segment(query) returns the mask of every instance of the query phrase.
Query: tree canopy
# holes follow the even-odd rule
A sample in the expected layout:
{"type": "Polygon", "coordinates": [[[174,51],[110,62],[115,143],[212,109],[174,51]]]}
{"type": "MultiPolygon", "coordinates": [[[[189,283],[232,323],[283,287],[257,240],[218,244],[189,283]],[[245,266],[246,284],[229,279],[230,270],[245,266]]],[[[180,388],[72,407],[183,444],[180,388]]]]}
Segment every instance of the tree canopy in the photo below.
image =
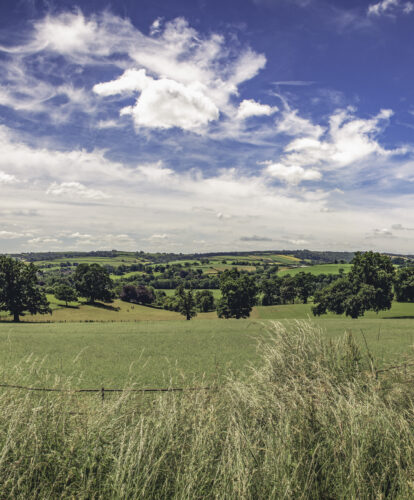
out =
{"type": "Polygon", "coordinates": [[[37,283],[37,268],[32,264],[26,264],[22,262],[6,256],[0,256],[0,310],[10,311],[13,316],[14,321],[18,322],[22,314],[27,311],[32,314],[46,314],[51,312],[46,296],[37,283]]]}
{"type": "Polygon", "coordinates": [[[409,267],[407,268],[403,268],[398,270],[395,280],[394,288],[397,301],[402,302],[414,302],[414,267],[409,267]]]}
{"type": "Polygon", "coordinates": [[[240,273],[236,268],[225,270],[220,276],[220,288],[222,296],[218,301],[217,306],[217,313],[220,318],[236,318],[236,319],[249,317],[252,309],[257,302],[257,298],[258,288],[253,277],[240,273]]]}
{"type": "Polygon", "coordinates": [[[66,306],[68,306],[68,302],[70,302],[77,301],[77,297],[76,290],[71,286],[68,284],[62,283],[55,287],[54,293],[55,297],[59,300],[65,301],[66,306]]]}
{"type": "Polygon", "coordinates": [[[201,312],[207,312],[211,311],[215,309],[214,297],[212,292],[209,290],[200,290],[196,292],[195,297],[195,301],[197,309],[201,312]]]}
{"type": "Polygon", "coordinates": [[[112,300],[113,296],[111,289],[112,287],[112,282],[106,269],[98,264],[88,264],[82,263],[76,268],[76,272],[74,274],[74,280],[76,289],[80,296],[87,298],[89,302],[93,303],[97,300],[107,302],[112,300]]]}
{"type": "Polygon", "coordinates": [[[128,284],[130,285],[124,285],[120,294],[121,300],[134,303],[146,305],[154,302],[156,298],[153,289],[147,287],[143,285],[136,286],[128,284]]]}
{"type": "Polygon", "coordinates": [[[175,294],[175,298],[177,306],[177,310],[188,320],[197,315],[195,299],[192,290],[185,290],[182,285],[177,288],[175,294]]]}
{"type": "Polygon", "coordinates": [[[357,318],[364,315],[365,311],[370,310],[377,312],[391,308],[393,296],[392,286],[394,277],[394,268],[390,258],[379,253],[370,251],[365,253],[357,252],[352,262],[353,265],[350,272],[347,276],[337,280],[330,285],[315,294],[313,312],[315,316],[325,314],[329,311],[339,314],[345,314],[353,318],[357,318]]]}

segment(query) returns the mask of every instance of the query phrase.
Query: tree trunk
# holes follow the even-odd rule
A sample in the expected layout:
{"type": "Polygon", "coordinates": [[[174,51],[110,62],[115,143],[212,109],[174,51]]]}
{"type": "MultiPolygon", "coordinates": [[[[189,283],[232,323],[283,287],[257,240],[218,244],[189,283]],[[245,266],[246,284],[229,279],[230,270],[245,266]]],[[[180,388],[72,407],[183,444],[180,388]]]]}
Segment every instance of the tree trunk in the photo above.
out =
{"type": "Polygon", "coordinates": [[[13,320],[14,322],[18,322],[20,321],[19,314],[20,313],[14,312],[13,314],[14,318],[13,320]]]}

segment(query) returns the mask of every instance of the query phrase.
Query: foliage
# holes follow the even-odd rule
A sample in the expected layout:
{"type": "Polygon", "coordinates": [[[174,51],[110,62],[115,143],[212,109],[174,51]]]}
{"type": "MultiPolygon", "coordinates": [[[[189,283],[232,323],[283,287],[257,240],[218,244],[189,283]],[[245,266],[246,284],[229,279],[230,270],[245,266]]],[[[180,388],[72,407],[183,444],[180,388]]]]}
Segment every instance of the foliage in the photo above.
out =
{"type": "Polygon", "coordinates": [[[296,289],[295,284],[296,286],[295,278],[291,276],[285,276],[281,282],[280,287],[280,294],[281,300],[283,304],[289,303],[293,303],[296,296],[296,289]]]}
{"type": "Polygon", "coordinates": [[[394,289],[397,301],[402,302],[414,302],[414,267],[406,267],[398,270],[395,280],[394,285],[394,289]]]}
{"type": "Polygon", "coordinates": [[[46,296],[40,289],[37,284],[37,268],[32,264],[27,265],[22,262],[7,256],[0,256],[0,310],[9,311],[13,316],[14,321],[18,322],[22,314],[26,311],[32,314],[46,314],[51,312],[46,296]]]}
{"type": "Polygon", "coordinates": [[[368,309],[377,312],[391,308],[393,296],[392,287],[394,270],[390,257],[369,251],[364,253],[357,252],[352,262],[352,268],[347,277],[339,279],[324,289],[316,293],[314,301],[316,305],[312,308],[314,315],[325,314],[329,311],[339,314],[345,314],[353,318],[361,317],[368,309]]]}
{"type": "Polygon", "coordinates": [[[215,309],[215,305],[213,293],[209,290],[198,290],[195,295],[195,301],[197,309],[201,312],[207,312],[212,311],[215,309]]]}
{"type": "Polygon", "coordinates": [[[262,294],[261,305],[265,306],[276,305],[281,303],[280,292],[280,285],[282,281],[281,278],[274,277],[271,279],[265,279],[260,282],[259,290],[262,294]]]}
{"type": "Polygon", "coordinates": [[[112,291],[111,293],[112,282],[106,269],[97,264],[87,264],[83,263],[77,267],[74,276],[74,280],[76,288],[80,296],[87,298],[92,304],[97,300],[108,302],[112,300],[113,296],[112,291]]]}
{"type": "Polygon", "coordinates": [[[249,317],[251,311],[253,307],[257,302],[257,298],[258,288],[253,277],[250,277],[245,274],[242,274],[235,268],[229,270],[225,270],[220,276],[220,288],[222,296],[217,303],[217,313],[219,318],[236,318],[236,319],[249,317]]]}
{"type": "Polygon", "coordinates": [[[68,302],[70,302],[77,301],[78,297],[77,298],[76,290],[68,284],[62,284],[64,283],[60,284],[54,289],[54,293],[55,297],[59,300],[65,301],[66,306],[68,306],[68,302]]]}
{"type": "Polygon", "coordinates": [[[295,275],[294,279],[296,294],[302,302],[302,303],[306,304],[310,296],[312,296],[315,291],[315,280],[314,276],[310,273],[301,272],[295,275]]]}
{"type": "Polygon", "coordinates": [[[125,301],[144,305],[153,303],[156,298],[153,290],[152,289],[142,285],[136,287],[132,285],[124,285],[120,295],[121,300],[125,301]]]}
{"type": "Polygon", "coordinates": [[[183,286],[177,288],[175,295],[175,299],[177,308],[176,310],[186,317],[186,320],[189,320],[197,315],[196,308],[196,304],[194,296],[192,290],[185,290],[183,286]]]}

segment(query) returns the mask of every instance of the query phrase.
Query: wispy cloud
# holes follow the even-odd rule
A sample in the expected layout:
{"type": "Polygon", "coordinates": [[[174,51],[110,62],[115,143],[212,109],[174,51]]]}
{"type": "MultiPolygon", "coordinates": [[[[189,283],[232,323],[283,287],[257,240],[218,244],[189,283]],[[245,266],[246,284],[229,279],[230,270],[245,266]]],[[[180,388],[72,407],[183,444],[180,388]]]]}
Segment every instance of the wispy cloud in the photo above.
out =
{"type": "Polygon", "coordinates": [[[377,3],[370,4],[367,11],[369,16],[377,17],[385,15],[394,15],[398,13],[405,14],[411,14],[414,10],[414,3],[410,1],[392,0],[382,0],[377,3]]]}

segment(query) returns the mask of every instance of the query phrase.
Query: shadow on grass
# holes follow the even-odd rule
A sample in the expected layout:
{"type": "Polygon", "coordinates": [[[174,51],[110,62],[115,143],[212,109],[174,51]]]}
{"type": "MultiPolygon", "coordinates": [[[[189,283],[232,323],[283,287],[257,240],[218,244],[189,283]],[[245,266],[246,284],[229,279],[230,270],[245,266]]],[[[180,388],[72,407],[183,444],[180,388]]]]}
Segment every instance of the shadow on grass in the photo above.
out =
{"type": "Polygon", "coordinates": [[[102,309],[113,311],[119,311],[120,309],[121,308],[117,307],[99,302],[86,302],[83,304],[90,306],[102,309]]]}
{"type": "Polygon", "coordinates": [[[151,308],[151,309],[164,310],[163,307],[157,305],[151,304],[145,304],[134,302],[123,301],[126,305],[133,306],[139,306],[151,308]]]}
{"type": "Polygon", "coordinates": [[[397,316],[385,317],[381,318],[384,320],[395,319],[414,319],[414,315],[408,315],[404,316],[397,316]]]}

